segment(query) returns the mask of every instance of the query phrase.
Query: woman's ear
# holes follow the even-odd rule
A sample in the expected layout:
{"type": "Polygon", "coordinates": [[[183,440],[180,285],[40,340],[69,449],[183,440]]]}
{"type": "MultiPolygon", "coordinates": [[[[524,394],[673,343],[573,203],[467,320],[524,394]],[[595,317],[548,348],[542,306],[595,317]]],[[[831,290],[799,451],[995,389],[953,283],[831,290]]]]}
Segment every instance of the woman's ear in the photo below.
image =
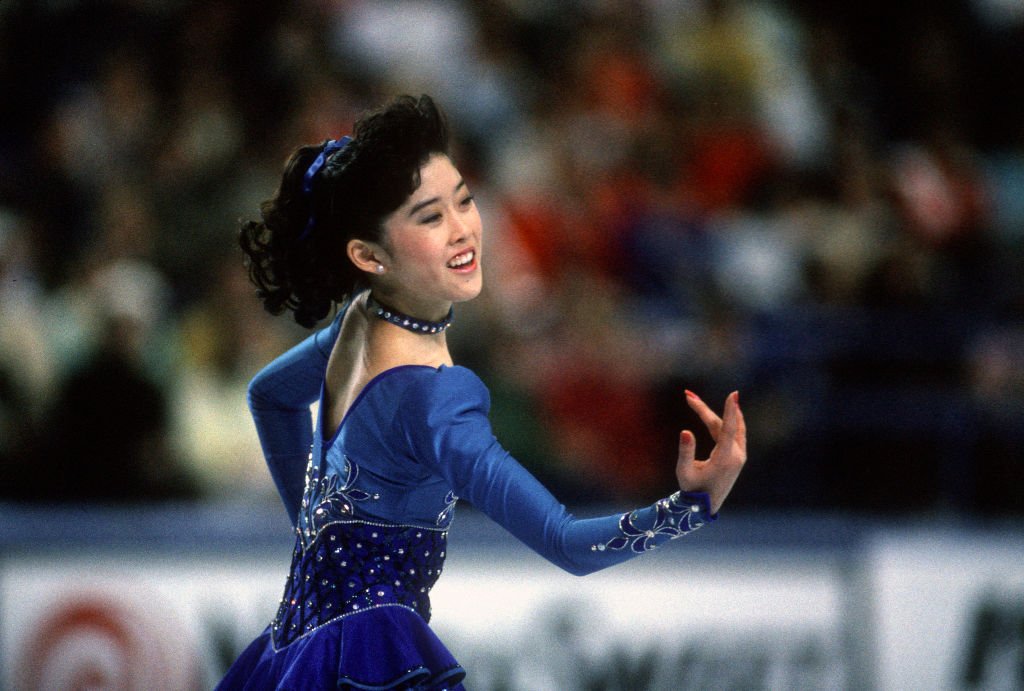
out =
{"type": "Polygon", "coordinates": [[[352,238],[347,245],[347,253],[349,258],[359,270],[376,275],[382,274],[386,269],[388,256],[381,247],[375,243],[352,238]]]}

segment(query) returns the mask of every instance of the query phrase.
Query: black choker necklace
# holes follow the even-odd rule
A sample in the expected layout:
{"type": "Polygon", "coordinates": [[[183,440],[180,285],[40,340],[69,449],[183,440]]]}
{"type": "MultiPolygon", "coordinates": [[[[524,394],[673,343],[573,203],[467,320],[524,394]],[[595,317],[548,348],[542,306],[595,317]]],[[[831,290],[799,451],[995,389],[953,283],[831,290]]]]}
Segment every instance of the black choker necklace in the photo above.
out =
{"type": "Polygon", "coordinates": [[[450,308],[448,313],[442,321],[434,322],[416,318],[402,313],[380,302],[370,294],[367,298],[367,308],[379,318],[400,327],[418,334],[435,334],[443,332],[451,325],[453,317],[453,308],[450,308]]]}

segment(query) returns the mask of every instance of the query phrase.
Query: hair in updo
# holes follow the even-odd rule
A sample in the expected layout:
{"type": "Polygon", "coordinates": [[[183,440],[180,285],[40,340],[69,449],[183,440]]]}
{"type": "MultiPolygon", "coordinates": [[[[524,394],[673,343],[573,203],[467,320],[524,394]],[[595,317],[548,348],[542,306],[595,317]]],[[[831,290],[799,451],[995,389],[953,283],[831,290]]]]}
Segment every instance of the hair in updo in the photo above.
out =
{"type": "Polygon", "coordinates": [[[352,295],[364,276],[347,257],[346,247],[351,238],[381,243],[383,220],[406,201],[420,183],[419,170],[433,154],[449,154],[448,131],[445,117],[429,96],[401,96],[379,109],[368,113],[356,121],[351,143],[330,155],[313,179],[311,194],[303,193],[304,174],[323,149],[323,145],[299,147],[288,160],[276,195],[260,204],[261,221],[242,221],[238,241],[246,256],[246,267],[266,310],[276,315],[289,308],[300,325],[311,328],[328,314],[332,306],[352,295]],[[312,229],[303,236],[312,214],[312,229]]]}

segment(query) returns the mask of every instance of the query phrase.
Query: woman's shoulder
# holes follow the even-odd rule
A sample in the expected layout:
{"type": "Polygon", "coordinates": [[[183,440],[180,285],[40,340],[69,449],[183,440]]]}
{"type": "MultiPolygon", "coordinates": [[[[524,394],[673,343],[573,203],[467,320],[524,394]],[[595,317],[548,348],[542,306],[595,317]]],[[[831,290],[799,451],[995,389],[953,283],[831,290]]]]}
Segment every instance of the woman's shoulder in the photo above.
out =
{"type": "Polygon", "coordinates": [[[471,369],[456,365],[442,365],[438,367],[406,367],[402,373],[404,381],[403,404],[411,413],[420,410],[424,412],[468,405],[489,408],[490,402],[489,391],[481,379],[471,369]]]}
{"type": "Polygon", "coordinates": [[[461,390],[467,391],[478,390],[486,390],[486,386],[474,371],[461,365],[441,365],[437,367],[413,365],[402,368],[402,376],[406,379],[408,386],[412,391],[425,394],[436,391],[461,390]]]}

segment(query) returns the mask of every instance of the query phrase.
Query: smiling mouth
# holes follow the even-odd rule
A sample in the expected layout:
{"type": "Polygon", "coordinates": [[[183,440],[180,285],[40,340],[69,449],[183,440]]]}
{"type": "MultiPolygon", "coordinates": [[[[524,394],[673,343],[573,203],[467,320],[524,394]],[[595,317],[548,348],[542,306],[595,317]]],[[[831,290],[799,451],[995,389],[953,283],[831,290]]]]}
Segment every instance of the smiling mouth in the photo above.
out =
{"type": "Polygon", "coordinates": [[[464,269],[472,267],[475,264],[476,254],[475,250],[470,250],[454,257],[447,263],[447,267],[453,269],[464,269]]]}

